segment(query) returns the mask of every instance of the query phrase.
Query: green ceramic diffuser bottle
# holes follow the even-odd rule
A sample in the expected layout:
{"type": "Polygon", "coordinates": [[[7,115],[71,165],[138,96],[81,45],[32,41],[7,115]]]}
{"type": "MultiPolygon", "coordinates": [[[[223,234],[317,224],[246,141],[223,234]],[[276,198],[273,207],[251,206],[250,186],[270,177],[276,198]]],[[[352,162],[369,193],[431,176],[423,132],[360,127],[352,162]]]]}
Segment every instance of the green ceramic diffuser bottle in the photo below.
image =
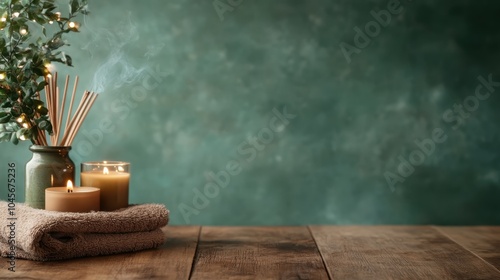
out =
{"type": "Polygon", "coordinates": [[[34,208],[45,209],[45,189],[49,187],[57,187],[66,186],[68,179],[75,183],[75,165],[69,156],[70,146],[45,146],[33,145],[29,147],[33,153],[33,157],[26,165],[25,200],[26,204],[34,208]]]}

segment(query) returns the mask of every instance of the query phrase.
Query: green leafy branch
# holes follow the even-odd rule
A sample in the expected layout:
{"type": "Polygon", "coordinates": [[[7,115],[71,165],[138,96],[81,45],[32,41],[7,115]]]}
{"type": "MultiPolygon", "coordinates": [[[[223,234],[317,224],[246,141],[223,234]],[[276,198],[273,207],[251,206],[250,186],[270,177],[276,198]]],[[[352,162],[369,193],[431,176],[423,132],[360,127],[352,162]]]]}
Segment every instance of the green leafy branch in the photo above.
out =
{"type": "Polygon", "coordinates": [[[59,50],[62,46],[70,46],[63,38],[66,33],[79,31],[79,23],[72,20],[80,14],[88,15],[87,0],[70,0],[68,17],[64,17],[57,11],[57,7],[53,0],[3,0],[0,4],[0,142],[7,141],[17,144],[19,140],[30,140],[35,143],[38,130],[45,131],[52,135],[52,125],[48,117],[48,110],[40,97],[40,93],[47,84],[46,79],[51,75],[49,70],[51,63],[56,62],[72,67],[72,58],[67,54],[59,50]]]}

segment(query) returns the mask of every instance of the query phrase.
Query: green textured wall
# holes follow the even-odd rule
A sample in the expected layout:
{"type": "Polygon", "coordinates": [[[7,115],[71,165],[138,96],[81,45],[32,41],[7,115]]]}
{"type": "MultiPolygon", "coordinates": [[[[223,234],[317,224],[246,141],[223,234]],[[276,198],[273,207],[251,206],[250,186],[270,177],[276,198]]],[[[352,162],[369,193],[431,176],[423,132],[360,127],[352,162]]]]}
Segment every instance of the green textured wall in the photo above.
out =
{"type": "MultiPolygon", "coordinates": [[[[399,6],[388,1],[290,1],[246,0],[220,1],[215,1],[218,11],[211,0],[169,1],[90,1],[91,15],[85,20],[80,34],[69,38],[75,69],[59,68],[60,74],[80,74],[80,90],[95,89],[102,93],[73,145],[72,158],[77,163],[90,160],[124,160],[132,162],[131,203],[157,202],[166,204],[172,211],[172,224],[246,225],[388,223],[423,224],[500,224],[500,160],[497,146],[499,142],[500,64],[499,1],[400,1],[399,6]],[[227,174],[229,182],[224,188],[216,187],[210,173],[227,174]],[[284,108],[291,116],[285,121],[275,118],[284,108]],[[416,146],[423,141],[427,155],[416,146]],[[205,190],[211,198],[199,198],[205,190]],[[377,24],[372,12],[381,15],[377,24]]],[[[9,143],[1,143],[0,182],[6,182],[7,162],[17,163],[18,195],[23,197],[24,165],[29,159],[28,142],[15,147],[9,143]]],[[[6,199],[6,188],[0,188],[1,199],[6,199]]]]}

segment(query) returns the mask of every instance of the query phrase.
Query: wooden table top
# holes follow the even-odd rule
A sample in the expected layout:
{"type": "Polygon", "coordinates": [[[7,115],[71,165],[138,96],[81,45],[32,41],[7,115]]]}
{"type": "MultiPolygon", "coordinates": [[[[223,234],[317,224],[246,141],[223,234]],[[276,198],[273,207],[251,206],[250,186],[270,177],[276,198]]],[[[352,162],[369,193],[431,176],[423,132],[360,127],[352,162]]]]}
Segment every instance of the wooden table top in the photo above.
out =
{"type": "Polygon", "coordinates": [[[159,249],[132,253],[55,262],[39,262],[16,260],[16,272],[7,271],[7,261],[2,262],[1,279],[166,279],[440,279],[500,279],[500,227],[445,227],[423,226],[338,226],[252,227],[170,226],[165,228],[169,240],[159,249]]]}

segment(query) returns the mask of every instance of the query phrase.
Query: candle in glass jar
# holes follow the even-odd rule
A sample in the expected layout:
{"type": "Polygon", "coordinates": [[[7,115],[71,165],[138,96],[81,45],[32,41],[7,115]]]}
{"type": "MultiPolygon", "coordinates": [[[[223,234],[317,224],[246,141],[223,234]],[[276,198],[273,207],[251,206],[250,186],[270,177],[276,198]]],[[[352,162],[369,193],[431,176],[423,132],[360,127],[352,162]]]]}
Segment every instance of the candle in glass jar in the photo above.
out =
{"type": "Polygon", "coordinates": [[[81,185],[98,188],[100,189],[100,207],[101,211],[112,211],[118,209],[128,207],[129,184],[130,178],[129,167],[129,163],[105,161],[106,162],[92,162],[82,163],[81,176],[81,185]]]}
{"type": "Polygon", "coordinates": [[[45,189],[45,210],[64,212],[83,212],[100,211],[100,191],[98,188],[88,187],[73,187],[72,181],[68,181],[66,187],[52,187],[45,189]]]}

